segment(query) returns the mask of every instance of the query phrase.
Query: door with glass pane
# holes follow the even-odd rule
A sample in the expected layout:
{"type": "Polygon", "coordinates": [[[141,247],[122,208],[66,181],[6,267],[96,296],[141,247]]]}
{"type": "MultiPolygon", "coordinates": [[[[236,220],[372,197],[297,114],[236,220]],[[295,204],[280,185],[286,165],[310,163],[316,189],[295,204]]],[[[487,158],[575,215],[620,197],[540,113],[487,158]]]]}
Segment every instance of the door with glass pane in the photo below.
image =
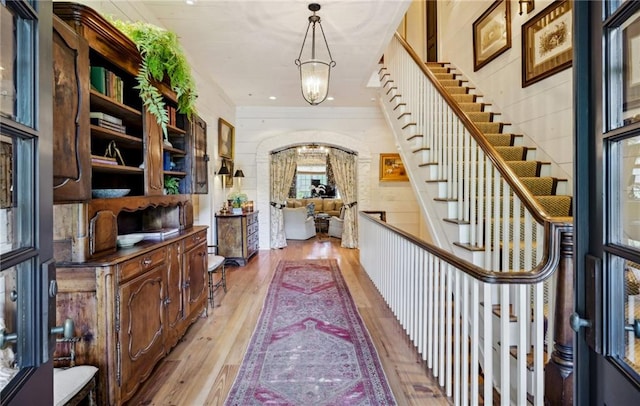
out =
{"type": "Polygon", "coordinates": [[[578,331],[576,346],[576,388],[574,404],[617,405],[640,405],[640,1],[609,1],[575,2],[576,22],[574,62],[576,82],[576,223],[576,311],[571,325],[578,331]]]}
{"type": "Polygon", "coordinates": [[[0,404],[19,405],[49,405],[53,403],[52,364],[50,360],[50,338],[48,333],[51,322],[50,317],[55,317],[54,301],[50,299],[48,286],[54,275],[52,256],[52,182],[51,132],[52,124],[51,2],[0,0],[0,404]]]}

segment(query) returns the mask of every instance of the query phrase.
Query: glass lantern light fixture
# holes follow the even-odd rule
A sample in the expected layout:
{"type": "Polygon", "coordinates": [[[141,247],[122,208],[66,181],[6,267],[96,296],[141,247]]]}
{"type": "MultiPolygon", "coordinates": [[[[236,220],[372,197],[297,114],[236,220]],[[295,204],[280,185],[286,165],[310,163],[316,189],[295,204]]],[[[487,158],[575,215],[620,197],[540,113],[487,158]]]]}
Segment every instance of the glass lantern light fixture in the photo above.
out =
{"type": "Polygon", "coordinates": [[[321,23],[321,18],[315,14],[322,7],[316,3],[311,3],[308,7],[314,14],[308,17],[309,22],[299,55],[295,62],[299,69],[300,75],[302,93],[305,100],[312,105],[318,105],[326,99],[328,94],[330,75],[331,68],[337,64],[332,58],[321,23]],[[317,57],[319,50],[316,45],[316,24],[319,28],[329,61],[322,60],[317,57]],[[305,44],[311,30],[311,43],[310,56],[308,48],[305,54],[305,44]],[[303,53],[310,58],[303,61],[303,53]]]}

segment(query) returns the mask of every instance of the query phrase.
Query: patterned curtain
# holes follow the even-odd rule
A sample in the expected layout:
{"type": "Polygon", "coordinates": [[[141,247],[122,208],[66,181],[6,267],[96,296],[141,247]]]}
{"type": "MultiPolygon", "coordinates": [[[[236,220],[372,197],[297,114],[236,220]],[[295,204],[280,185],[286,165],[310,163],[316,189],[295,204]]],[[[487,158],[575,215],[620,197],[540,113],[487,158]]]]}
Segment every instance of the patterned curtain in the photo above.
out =
{"type": "Polygon", "coordinates": [[[286,202],[291,184],[292,179],[295,173],[297,162],[297,153],[295,148],[294,148],[271,154],[270,176],[271,182],[271,217],[271,222],[270,226],[271,234],[271,248],[282,248],[287,246],[286,237],[284,233],[284,225],[282,208],[286,207],[286,202]]]}
{"type": "Polygon", "coordinates": [[[330,187],[333,193],[333,195],[329,197],[335,197],[335,193],[336,185],[335,176],[332,169],[329,155],[327,153],[326,164],[326,165],[327,186],[330,187]]]}
{"type": "Polygon", "coordinates": [[[288,197],[296,198],[297,196],[297,165],[296,167],[289,191],[288,193],[288,197]]]}
{"type": "Polygon", "coordinates": [[[357,159],[356,155],[341,150],[330,148],[329,156],[337,187],[339,188],[345,209],[341,246],[347,248],[358,248],[357,220],[357,188],[356,171],[357,159]]]}

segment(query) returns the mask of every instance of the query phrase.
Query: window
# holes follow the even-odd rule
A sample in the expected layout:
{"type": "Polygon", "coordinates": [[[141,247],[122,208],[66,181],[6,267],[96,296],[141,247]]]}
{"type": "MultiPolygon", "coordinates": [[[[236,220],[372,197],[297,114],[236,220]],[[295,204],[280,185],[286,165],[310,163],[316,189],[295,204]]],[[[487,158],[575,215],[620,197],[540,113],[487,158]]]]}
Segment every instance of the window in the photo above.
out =
{"type": "Polygon", "coordinates": [[[28,390],[35,381],[32,372],[48,360],[47,335],[42,316],[50,305],[43,292],[46,283],[40,271],[43,260],[41,256],[43,251],[49,253],[51,249],[51,227],[44,227],[39,215],[38,204],[50,207],[52,191],[40,189],[37,180],[43,174],[51,174],[50,159],[42,159],[38,156],[39,128],[50,132],[51,124],[51,107],[44,111],[38,111],[38,95],[50,94],[51,60],[42,60],[42,66],[48,66],[48,70],[39,68],[39,43],[43,47],[52,45],[46,41],[51,35],[50,17],[44,22],[38,20],[41,7],[49,13],[51,5],[44,2],[3,0],[0,4],[0,331],[0,338],[4,348],[0,352],[0,399],[9,403],[19,392],[28,390]],[[46,31],[45,37],[39,35],[46,31]]]}

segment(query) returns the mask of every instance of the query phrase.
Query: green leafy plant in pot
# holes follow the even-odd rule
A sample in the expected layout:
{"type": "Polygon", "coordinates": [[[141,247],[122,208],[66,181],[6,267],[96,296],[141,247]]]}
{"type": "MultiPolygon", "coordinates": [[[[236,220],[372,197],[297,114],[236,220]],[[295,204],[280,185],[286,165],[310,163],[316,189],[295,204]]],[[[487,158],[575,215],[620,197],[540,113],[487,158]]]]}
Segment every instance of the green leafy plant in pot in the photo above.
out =
{"type": "Polygon", "coordinates": [[[166,194],[171,195],[179,194],[179,185],[180,179],[175,177],[165,176],[164,181],[164,189],[166,190],[166,194]]]}
{"type": "Polygon", "coordinates": [[[156,117],[158,123],[162,129],[166,141],[167,138],[167,127],[169,119],[163,98],[157,88],[152,85],[151,80],[162,82],[166,76],[169,80],[172,90],[176,92],[178,104],[178,112],[185,114],[189,117],[195,112],[195,101],[197,97],[194,80],[187,59],[175,33],[163,29],[154,25],[142,22],[130,22],[110,18],[110,22],[134,42],[140,53],[142,60],[138,74],[136,78],[138,84],[135,88],[139,90],[143,103],[150,113],[156,117]]]}

